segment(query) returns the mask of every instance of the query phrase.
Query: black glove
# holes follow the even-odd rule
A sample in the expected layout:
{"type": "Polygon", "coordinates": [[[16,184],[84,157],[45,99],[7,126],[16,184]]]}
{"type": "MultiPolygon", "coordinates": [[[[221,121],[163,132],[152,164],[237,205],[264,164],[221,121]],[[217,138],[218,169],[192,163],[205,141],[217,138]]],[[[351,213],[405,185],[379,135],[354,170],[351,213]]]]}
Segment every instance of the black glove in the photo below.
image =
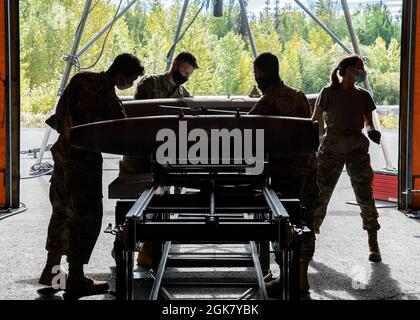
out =
{"type": "Polygon", "coordinates": [[[381,133],[379,131],[375,130],[372,130],[368,131],[368,137],[374,142],[378,144],[380,144],[381,140],[381,133]]]}

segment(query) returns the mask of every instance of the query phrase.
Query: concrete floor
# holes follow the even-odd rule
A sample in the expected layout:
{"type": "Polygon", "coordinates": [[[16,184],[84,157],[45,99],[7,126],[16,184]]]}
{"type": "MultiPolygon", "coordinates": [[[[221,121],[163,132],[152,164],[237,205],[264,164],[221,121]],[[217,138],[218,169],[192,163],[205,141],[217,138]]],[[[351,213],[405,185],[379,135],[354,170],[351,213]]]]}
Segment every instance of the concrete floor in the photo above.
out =
{"type": "MultiPolygon", "coordinates": [[[[393,208],[379,209],[381,227],[379,238],[383,259],[383,263],[375,264],[368,262],[367,234],[362,230],[358,207],[346,203],[355,199],[346,173],[343,173],[328,210],[328,214],[316,242],[316,253],[309,272],[309,279],[311,286],[310,299],[321,300],[349,299],[366,300],[401,299],[415,300],[420,298],[420,276],[418,272],[418,264],[420,260],[420,220],[409,219],[402,213],[393,208]]],[[[0,221],[0,299],[27,300],[62,299],[62,292],[52,293],[36,283],[46,259],[45,240],[51,209],[48,197],[49,187],[49,176],[21,181],[21,201],[27,205],[30,210],[0,221]]],[[[114,237],[101,233],[90,263],[86,268],[87,275],[106,280],[111,280],[113,261],[110,252],[114,237]]],[[[117,165],[118,157],[105,155],[104,168],[104,213],[103,226],[113,221],[113,211],[115,202],[107,199],[107,186],[117,175],[117,165]]],[[[39,145],[43,135],[43,130],[35,129],[22,129],[22,151],[39,145]]],[[[187,299],[203,297],[209,299],[221,298],[220,293],[195,290],[186,292],[175,292],[175,297],[187,299]]],[[[385,167],[379,147],[371,146],[373,168],[378,169],[385,167]]],[[[386,131],[386,135],[392,148],[392,159],[396,162],[398,142],[395,131],[386,131]]],[[[22,176],[28,175],[29,168],[35,161],[30,155],[22,155],[21,170],[22,176]]],[[[138,284],[136,297],[142,299],[146,298],[149,285],[138,284]]],[[[238,292],[226,290],[222,293],[224,298],[234,298],[238,292]]],[[[87,298],[89,299],[114,299],[111,294],[87,298]]],[[[45,159],[51,161],[50,152],[45,159]]],[[[66,269],[68,264],[62,263],[66,269]]]]}

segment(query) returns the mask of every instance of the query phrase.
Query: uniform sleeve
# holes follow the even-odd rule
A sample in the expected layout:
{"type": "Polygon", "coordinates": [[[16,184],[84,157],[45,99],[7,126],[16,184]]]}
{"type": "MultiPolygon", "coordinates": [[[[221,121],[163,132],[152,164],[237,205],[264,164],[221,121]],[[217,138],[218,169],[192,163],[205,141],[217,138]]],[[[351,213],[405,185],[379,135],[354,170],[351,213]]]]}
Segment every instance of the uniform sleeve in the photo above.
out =
{"type": "Polygon", "coordinates": [[[151,99],[153,98],[151,94],[153,93],[153,85],[154,83],[153,78],[149,77],[144,77],[139,83],[137,87],[136,94],[135,92],[134,99],[137,100],[151,99]]]}
{"type": "Polygon", "coordinates": [[[323,88],[319,94],[315,104],[315,107],[321,107],[322,111],[327,111],[329,106],[328,92],[326,88],[323,88]]]}
{"type": "Polygon", "coordinates": [[[370,93],[368,92],[366,92],[366,96],[367,100],[366,103],[365,114],[367,114],[375,110],[376,108],[375,102],[374,101],[370,93]]]}
{"type": "Polygon", "coordinates": [[[260,101],[256,103],[253,107],[248,113],[248,115],[273,115],[273,105],[269,103],[268,103],[267,99],[263,96],[260,100],[260,101]]]}
{"type": "Polygon", "coordinates": [[[105,103],[106,106],[104,111],[103,118],[104,121],[111,120],[127,118],[124,108],[120,100],[116,96],[114,97],[111,96],[109,100],[105,103]]]}
{"type": "Polygon", "coordinates": [[[76,80],[71,88],[71,92],[73,96],[71,99],[72,103],[71,107],[72,111],[71,117],[72,119],[72,126],[100,121],[104,121],[116,119],[125,118],[126,116],[121,102],[117,96],[114,88],[105,83],[103,79],[93,75],[87,75],[76,80]]]}
{"type": "Polygon", "coordinates": [[[91,86],[91,82],[90,79],[87,79],[88,76],[84,74],[76,74],[72,79],[69,84],[68,89],[68,93],[65,98],[66,100],[66,107],[69,110],[65,110],[64,113],[67,118],[67,124],[71,127],[91,122],[87,113],[87,110],[82,107],[86,104],[83,102],[87,101],[92,104],[92,108],[95,108],[97,103],[96,98],[92,91],[90,90],[91,86]]]}

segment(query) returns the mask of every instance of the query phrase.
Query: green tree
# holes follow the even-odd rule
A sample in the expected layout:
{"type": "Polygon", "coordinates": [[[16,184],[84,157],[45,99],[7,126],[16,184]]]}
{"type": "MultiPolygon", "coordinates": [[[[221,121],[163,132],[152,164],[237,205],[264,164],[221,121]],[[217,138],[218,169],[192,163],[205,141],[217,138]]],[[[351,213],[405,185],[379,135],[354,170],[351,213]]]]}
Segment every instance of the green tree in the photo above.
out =
{"type": "Polygon", "coordinates": [[[400,64],[400,47],[396,39],[391,39],[388,50],[386,46],[385,40],[378,36],[374,46],[371,46],[365,49],[367,53],[368,59],[366,66],[373,91],[375,101],[380,104],[391,104],[395,105],[399,104],[399,100],[400,64]]]}
{"type": "Polygon", "coordinates": [[[365,45],[369,45],[375,42],[378,37],[382,37],[387,45],[390,43],[391,39],[394,35],[394,28],[392,20],[393,20],[390,11],[382,1],[377,4],[367,5],[363,19],[364,23],[358,28],[358,35],[361,43],[365,45]]]}
{"type": "Polygon", "coordinates": [[[301,64],[302,49],[304,48],[304,41],[296,32],[290,41],[285,44],[284,50],[281,55],[280,60],[280,72],[281,76],[285,83],[293,87],[301,89],[303,86],[303,79],[300,68],[301,64]]]}
{"type": "Polygon", "coordinates": [[[309,30],[308,25],[308,21],[302,12],[295,10],[291,5],[287,5],[281,10],[279,19],[280,21],[279,30],[278,30],[280,41],[284,44],[292,39],[292,37],[295,32],[299,34],[303,39],[307,39],[309,30]]]}
{"type": "Polygon", "coordinates": [[[220,40],[219,45],[220,54],[216,69],[221,78],[221,94],[239,95],[248,93],[251,88],[250,88],[245,92],[243,92],[243,83],[252,83],[252,68],[251,59],[248,53],[243,50],[245,45],[240,35],[239,36],[231,32],[220,40]],[[245,71],[240,69],[245,67],[245,71]],[[244,65],[246,63],[249,65],[244,65]]]}

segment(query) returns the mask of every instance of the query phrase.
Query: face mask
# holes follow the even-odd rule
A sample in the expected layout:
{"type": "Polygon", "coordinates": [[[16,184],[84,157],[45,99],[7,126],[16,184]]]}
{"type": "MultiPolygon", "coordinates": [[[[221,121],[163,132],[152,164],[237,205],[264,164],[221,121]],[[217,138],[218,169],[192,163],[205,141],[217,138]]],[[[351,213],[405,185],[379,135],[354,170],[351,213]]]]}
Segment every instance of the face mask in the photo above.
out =
{"type": "Polygon", "coordinates": [[[125,90],[130,88],[132,86],[130,84],[126,84],[122,86],[121,85],[119,86],[118,87],[119,90],[125,90]]]}
{"type": "Polygon", "coordinates": [[[280,81],[280,79],[279,75],[271,75],[269,76],[261,77],[255,80],[258,83],[258,87],[261,91],[264,94],[268,89],[270,87],[274,84],[280,81]]]}
{"type": "Polygon", "coordinates": [[[120,78],[124,79],[122,83],[124,84],[118,84],[117,87],[119,90],[124,90],[129,89],[132,85],[126,81],[126,80],[125,76],[120,78]]]}
{"type": "Polygon", "coordinates": [[[175,70],[173,73],[173,79],[175,83],[179,86],[183,84],[188,81],[188,78],[187,78],[181,74],[179,70],[175,70]]]}
{"type": "Polygon", "coordinates": [[[355,79],[357,83],[362,83],[367,80],[367,75],[366,71],[362,71],[357,75],[356,75],[355,79]]]}

